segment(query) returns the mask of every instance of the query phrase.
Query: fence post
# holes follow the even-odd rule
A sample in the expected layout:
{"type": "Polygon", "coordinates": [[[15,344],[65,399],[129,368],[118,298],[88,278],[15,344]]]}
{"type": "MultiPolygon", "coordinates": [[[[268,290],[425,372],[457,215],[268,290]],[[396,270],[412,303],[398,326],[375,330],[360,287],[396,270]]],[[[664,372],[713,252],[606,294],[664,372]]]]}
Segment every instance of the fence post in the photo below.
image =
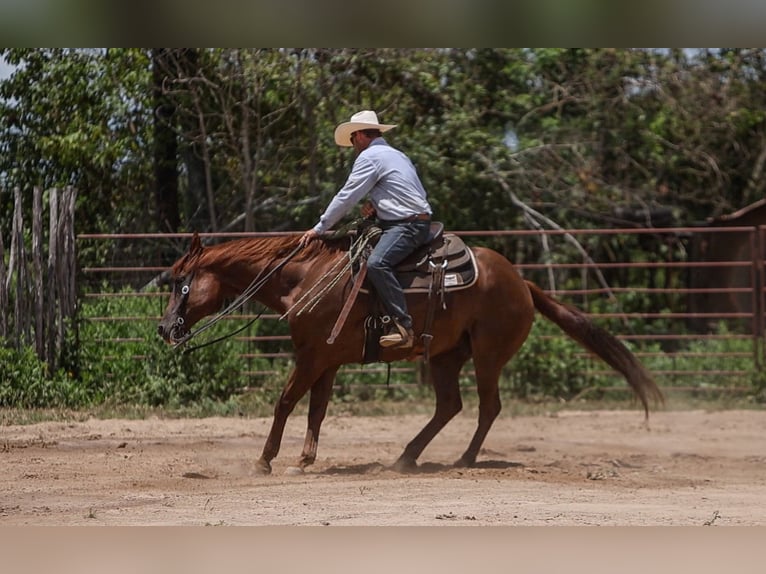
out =
{"type": "Polygon", "coordinates": [[[42,360],[45,356],[44,315],[43,279],[42,258],[42,189],[36,186],[33,191],[32,249],[32,271],[34,287],[33,301],[35,328],[35,348],[37,354],[42,360]]]}
{"type": "Polygon", "coordinates": [[[0,229],[0,339],[6,340],[8,336],[7,310],[8,306],[8,295],[7,278],[11,276],[6,273],[5,260],[4,244],[2,236],[2,229],[0,229]]]}
{"type": "Polygon", "coordinates": [[[16,296],[14,302],[14,325],[17,350],[31,343],[31,307],[29,299],[29,282],[27,268],[27,258],[24,238],[22,196],[21,189],[17,186],[14,190],[14,213],[12,230],[10,264],[10,273],[13,277],[14,267],[16,271],[16,296]]]}
{"type": "Polygon", "coordinates": [[[67,345],[73,344],[73,339],[66,336],[77,328],[75,319],[77,306],[76,279],[76,266],[74,220],[76,191],[73,187],[69,186],[63,190],[59,203],[58,224],[57,229],[58,237],[57,244],[59,252],[58,257],[57,275],[58,289],[57,287],[59,314],[57,359],[59,366],[62,355],[67,350],[67,345]]]}
{"type": "Polygon", "coordinates": [[[76,246],[76,238],[74,226],[77,190],[69,185],[66,191],[66,200],[65,223],[64,227],[66,252],[65,251],[66,267],[65,273],[66,295],[66,315],[70,322],[70,329],[76,328],[74,320],[76,315],[77,307],[76,272],[77,267],[76,246]]]}
{"type": "Polygon", "coordinates": [[[0,233],[0,338],[17,349],[33,345],[39,359],[47,364],[51,373],[59,367],[60,359],[68,341],[68,330],[76,328],[77,295],[76,288],[76,252],[74,226],[76,191],[73,187],[50,190],[47,266],[44,261],[45,237],[43,224],[44,210],[44,193],[42,188],[34,187],[32,197],[31,250],[26,241],[29,229],[25,228],[23,194],[20,187],[14,187],[13,192],[14,205],[11,221],[10,247],[7,266],[5,246],[0,233]]]}
{"type": "Polygon", "coordinates": [[[755,360],[756,370],[761,371],[763,363],[766,359],[764,355],[766,351],[766,308],[766,274],[764,260],[766,257],[766,226],[758,226],[755,231],[756,235],[755,242],[755,280],[753,286],[755,293],[754,299],[756,303],[753,310],[756,320],[755,328],[757,349],[755,360]]]}
{"type": "Polygon", "coordinates": [[[49,366],[50,372],[54,372],[56,367],[56,329],[57,311],[56,298],[57,290],[56,271],[58,263],[57,254],[58,256],[57,228],[58,212],[59,190],[55,188],[50,190],[49,201],[49,243],[47,267],[48,287],[48,293],[46,309],[47,339],[47,351],[45,357],[49,366]]]}

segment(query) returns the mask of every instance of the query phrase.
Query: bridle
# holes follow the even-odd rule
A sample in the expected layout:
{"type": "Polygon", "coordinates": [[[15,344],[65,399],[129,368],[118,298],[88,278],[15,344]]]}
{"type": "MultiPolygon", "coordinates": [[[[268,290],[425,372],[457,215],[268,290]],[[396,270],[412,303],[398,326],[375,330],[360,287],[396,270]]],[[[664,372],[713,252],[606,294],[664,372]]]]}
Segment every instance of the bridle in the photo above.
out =
{"type": "MultiPolygon", "coordinates": [[[[194,271],[192,271],[184,280],[180,288],[180,300],[176,307],[176,318],[171,328],[171,339],[174,332],[178,329],[183,329],[185,324],[185,309],[191,289],[191,285],[194,277],[194,271]]],[[[175,346],[185,343],[190,338],[190,333],[188,333],[176,341],[175,346]]]]}
{"type": "MultiPolygon", "coordinates": [[[[263,286],[270,278],[293,258],[303,246],[298,245],[277,265],[264,274],[270,263],[264,266],[261,272],[255,277],[244,291],[228,305],[195,331],[190,330],[182,337],[173,343],[174,348],[178,348],[186,344],[190,340],[213,326],[228,315],[244,306],[263,286]]],[[[179,328],[183,329],[185,323],[184,312],[191,290],[192,282],[194,278],[194,271],[192,271],[181,285],[181,299],[177,307],[177,316],[171,331],[179,328]]],[[[234,336],[249,327],[262,316],[266,310],[265,308],[243,326],[231,332],[196,346],[184,349],[184,354],[213,344],[234,336]]]]}

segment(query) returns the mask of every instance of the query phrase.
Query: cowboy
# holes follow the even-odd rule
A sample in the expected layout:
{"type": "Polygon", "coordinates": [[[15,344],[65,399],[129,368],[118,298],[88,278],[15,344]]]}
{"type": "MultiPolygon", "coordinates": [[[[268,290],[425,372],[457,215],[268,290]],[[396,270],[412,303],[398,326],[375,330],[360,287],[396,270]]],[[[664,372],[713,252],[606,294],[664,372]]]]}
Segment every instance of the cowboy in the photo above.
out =
{"type": "Polygon", "coordinates": [[[390,146],[381,135],[397,125],[379,124],[376,111],[364,110],[353,115],[350,121],[339,124],[334,133],[336,145],[354,148],[357,154],[352,170],[345,184],[332,200],[314,227],[303,234],[299,244],[304,245],[330,229],[355,205],[366,195],[370,199],[360,208],[364,217],[376,217],[383,232],[367,261],[367,275],[380,298],[385,311],[392,320],[390,331],[378,340],[382,347],[409,348],[414,344],[414,333],[403,290],[394,272],[395,266],[427,241],[432,213],[425,190],[410,159],[402,152],[390,146]]]}

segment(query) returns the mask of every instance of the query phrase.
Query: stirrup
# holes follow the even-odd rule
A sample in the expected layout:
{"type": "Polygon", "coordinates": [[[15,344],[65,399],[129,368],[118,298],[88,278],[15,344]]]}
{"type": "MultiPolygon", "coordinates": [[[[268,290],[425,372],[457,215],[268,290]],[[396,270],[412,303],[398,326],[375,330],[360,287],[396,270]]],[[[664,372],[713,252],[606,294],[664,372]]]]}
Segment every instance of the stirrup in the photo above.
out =
{"type": "Polygon", "coordinates": [[[414,333],[412,329],[407,329],[394,319],[393,322],[394,331],[379,338],[379,342],[380,346],[386,348],[411,348],[414,344],[414,333]]]}

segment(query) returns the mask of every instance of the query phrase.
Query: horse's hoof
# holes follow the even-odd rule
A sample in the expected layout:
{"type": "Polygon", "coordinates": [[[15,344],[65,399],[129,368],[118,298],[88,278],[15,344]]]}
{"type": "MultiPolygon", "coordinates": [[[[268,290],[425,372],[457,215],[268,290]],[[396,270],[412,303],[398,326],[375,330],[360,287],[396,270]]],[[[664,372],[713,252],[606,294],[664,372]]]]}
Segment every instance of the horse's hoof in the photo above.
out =
{"type": "Polygon", "coordinates": [[[285,469],[284,475],[292,476],[303,475],[304,473],[304,469],[300,467],[294,466],[290,466],[285,469]]]}
{"type": "Polygon", "coordinates": [[[453,465],[456,468],[471,468],[475,466],[475,460],[469,460],[462,457],[461,458],[454,462],[453,465]]]}
{"type": "Polygon", "coordinates": [[[271,474],[272,470],[270,463],[259,459],[254,466],[254,474],[264,476],[271,474]]]}
{"type": "Polygon", "coordinates": [[[392,468],[397,472],[402,473],[413,473],[417,471],[417,462],[413,459],[406,458],[400,457],[394,464],[392,468]]]}

